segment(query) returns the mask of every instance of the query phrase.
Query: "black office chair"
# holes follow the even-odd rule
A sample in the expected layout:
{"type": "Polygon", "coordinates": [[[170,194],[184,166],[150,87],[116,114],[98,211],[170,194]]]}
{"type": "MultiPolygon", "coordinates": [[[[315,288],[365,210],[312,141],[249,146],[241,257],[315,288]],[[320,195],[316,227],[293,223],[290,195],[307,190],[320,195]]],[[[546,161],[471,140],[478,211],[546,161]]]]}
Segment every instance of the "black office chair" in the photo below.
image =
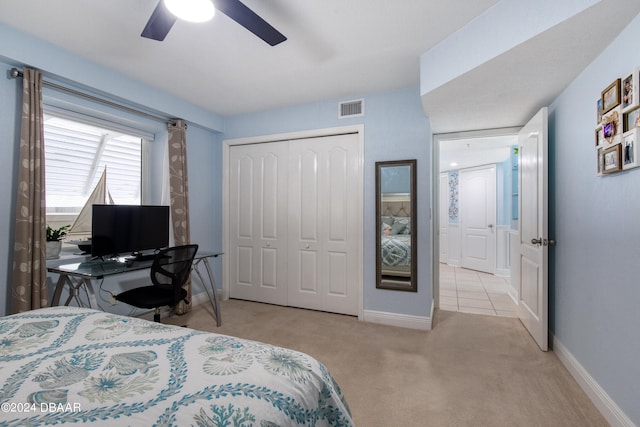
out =
{"type": "Polygon", "coordinates": [[[187,296],[187,291],[182,287],[190,276],[192,264],[198,248],[197,244],[178,246],[163,249],[157,253],[152,264],[150,274],[153,285],[135,288],[121,293],[115,296],[116,300],[140,308],[155,309],[154,322],[160,322],[160,308],[166,306],[173,308],[183,299],[188,305],[187,296]]]}

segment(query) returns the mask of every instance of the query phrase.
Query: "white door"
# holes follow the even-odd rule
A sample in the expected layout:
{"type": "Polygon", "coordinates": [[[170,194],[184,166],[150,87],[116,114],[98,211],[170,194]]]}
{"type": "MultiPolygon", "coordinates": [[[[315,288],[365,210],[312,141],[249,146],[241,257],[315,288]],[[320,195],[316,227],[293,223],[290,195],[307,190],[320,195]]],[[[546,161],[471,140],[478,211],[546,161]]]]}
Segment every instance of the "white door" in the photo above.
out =
{"type": "Polygon", "coordinates": [[[439,238],[440,263],[448,263],[448,226],[449,218],[448,214],[449,200],[449,192],[448,173],[441,173],[439,181],[439,238]]]}
{"type": "Polygon", "coordinates": [[[283,305],[287,304],[287,214],[288,144],[283,142],[261,144],[230,146],[229,185],[229,201],[230,205],[229,226],[229,270],[230,297],[283,305]]]}
{"type": "Polygon", "coordinates": [[[359,203],[360,191],[359,168],[359,139],[357,134],[350,134],[308,139],[290,144],[289,187],[288,302],[292,306],[353,315],[358,315],[358,288],[359,242],[361,238],[359,203]]]}
{"type": "Polygon", "coordinates": [[[460,170],[459,193],[460,217],[462,267],[494,274],[495,270],[496,236],[495,232],[496,212],[496,166],[491,166],[460,170]]]}
{"type": "Polygon", "coordinates": [[[543,351],[548,351],[548,235],[547,174],[548,170],[547,159],[547,138],[548,116],[547,108],[542,108],[521,130],[518,137],[519,155],[519,209],[520,217],[519,276],[518,316],[543,351]]]}

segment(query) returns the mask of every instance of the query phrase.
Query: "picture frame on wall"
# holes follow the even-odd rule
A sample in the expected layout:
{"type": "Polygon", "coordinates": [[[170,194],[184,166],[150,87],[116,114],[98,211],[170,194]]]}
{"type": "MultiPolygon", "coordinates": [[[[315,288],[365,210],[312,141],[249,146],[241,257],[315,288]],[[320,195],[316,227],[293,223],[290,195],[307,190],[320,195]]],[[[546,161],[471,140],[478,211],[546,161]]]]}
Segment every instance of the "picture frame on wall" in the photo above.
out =
{"type": "Polygon", "coordinates": [[[605,149],[603,153],[602,170],[602,174],[608,174],[616,172],[622,169],[621,161],[621,157],[622,149],[621,144],[616,144],[609,148],[605,149]]]}
{"type": "Polygon", "coordinates": [[[602,98],[600,98],[597,100],[596,111],[596,125],[600,125],[602,121],[602,98]]]}
{"type": "Polygon", "coordinates": [[[622,146],[622,154],[621,152],[622,160],[622,166],[623,170],[630,169],[634,168],[639,166],[637,153],[637,149],[638,137],[640,134],[640,128],[635,128],[628,132],[623,135],[622,146]]]}
{"type": "Polygon", "coordinates": [[[616,137],[622,134],[622,119],[623,115],[621,107],[618,107],[609,111],[607,114],[603,115],[602,122],[603,136],[606,141],[610,144],[616,143],[621,141],[615,141],[616,137]]]}
{"type": "Polygon", "coordinates": [[[621,79],[617,79],[612,83],[601,93],[602,105],[602,113],[605,114],[612,110],[614,108],[621,104],[621,79]]]}
{"type": "Polygon", "coordinates": [[[597,162],[596,165],[596,170],[597,176],[601,176],[602,175],[603,157],[604,148],[602,147],[598,147],[596,151],[596,158],[597,162]]]}
{"type": "Polygon", "coordinates": [[[623,132],[627,132],[636,127],[640,127],[640,107],[636,107],[627,111],[627,112],[623,113],[623,132]]]}
{"type": "Polygon", "coordinates": [[[605,141],[604,137],[603,128],[602,127],[598,127],[595,131],[595,146],[597,147],[603,145],[603,144],[605,141]]]}
{"type": "Polygon", "coordinates": [[[614,137],[616,133],[616,128],[617,122],[612,121],[612,122],[607,123],[603,124],[603,134],[604,138],[609,139],[614,137]]]}
{"type": "Polygon", "coordinates": [[[639,99],[638,69],[634,69],[629,75],[622,79],[622,85],[621,87],[622,97],[621,101],[623,109],[633,108],[639,105],[639,99]]]}

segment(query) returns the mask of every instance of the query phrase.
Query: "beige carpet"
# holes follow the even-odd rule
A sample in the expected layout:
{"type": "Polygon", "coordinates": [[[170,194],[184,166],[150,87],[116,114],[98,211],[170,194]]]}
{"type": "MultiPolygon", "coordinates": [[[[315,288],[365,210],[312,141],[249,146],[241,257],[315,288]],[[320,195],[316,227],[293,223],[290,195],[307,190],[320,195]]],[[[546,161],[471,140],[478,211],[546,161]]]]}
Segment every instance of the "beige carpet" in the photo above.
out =
{"type": "Polygon", "coordinates": [[[433,331],[423,332],[362,322],[353,317],[235,300],[222,302],[222,327],[216,328],[210,305],[201,305],[187,315],[169,318],[166,322],[269,343],[298,350],[310,354],[326,365],[341,386],[350,406],[355,424],[359,427],[472,426],[604,426],[608,424],[552,352],[541,352],[517,319],[441,311],[437,314],[433,331]]]}

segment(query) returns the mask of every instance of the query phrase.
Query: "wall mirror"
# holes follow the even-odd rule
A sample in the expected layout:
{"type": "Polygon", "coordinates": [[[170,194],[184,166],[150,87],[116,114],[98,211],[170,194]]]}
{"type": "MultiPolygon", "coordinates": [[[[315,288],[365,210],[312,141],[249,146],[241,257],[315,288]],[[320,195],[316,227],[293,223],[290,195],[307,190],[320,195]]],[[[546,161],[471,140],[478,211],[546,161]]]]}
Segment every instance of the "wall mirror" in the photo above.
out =
{"type": "Polygon", "coordinates": [[[416,203],[416,160],[376,162],[376,287],[380,289],[387,289],[417,292],[417,264],[416,260],[417,248],[416,203]]]}

